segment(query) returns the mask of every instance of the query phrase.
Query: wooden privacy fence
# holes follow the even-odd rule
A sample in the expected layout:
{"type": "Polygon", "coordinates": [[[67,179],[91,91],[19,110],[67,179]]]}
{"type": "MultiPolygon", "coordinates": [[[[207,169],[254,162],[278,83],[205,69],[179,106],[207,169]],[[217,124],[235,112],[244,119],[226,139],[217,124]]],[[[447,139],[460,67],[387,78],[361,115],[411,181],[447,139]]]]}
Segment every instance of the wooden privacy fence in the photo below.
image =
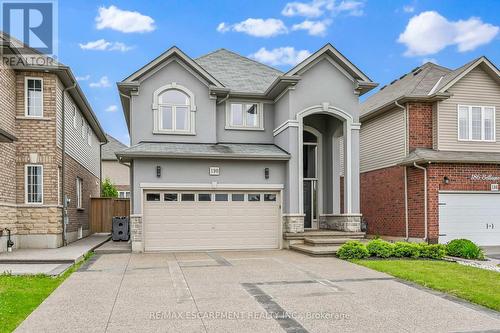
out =
{"type": "Polygon", "coordinates": [[[130,199],[106,198],[91,198],[90,201],[90,217],[89,215],[91,233],[107,232],[111,232],[112,226],[112,216],[130,216],[130,199]]]}

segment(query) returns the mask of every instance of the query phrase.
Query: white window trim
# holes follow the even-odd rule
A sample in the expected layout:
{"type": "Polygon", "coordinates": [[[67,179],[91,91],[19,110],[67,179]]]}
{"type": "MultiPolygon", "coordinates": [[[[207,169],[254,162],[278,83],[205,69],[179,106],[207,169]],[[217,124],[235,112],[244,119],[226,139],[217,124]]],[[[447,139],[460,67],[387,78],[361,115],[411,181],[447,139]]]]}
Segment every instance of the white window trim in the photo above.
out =
{"type": "Polygon", "coordinates": [[[25,167],[24,188],[25,186],[25,204],[32,205],[43,205],[44,199],[44,185],[43,187],[44,179],[44,170],[43,165],[37,164],[26,164],[25,167]],[[29,202],[28,199],[28,167],[40,167],[41,169],[41,202],[29,202]]]}
{"type": "Polygon", "coordinates": [[[76,177],[76,208],[79,209],[83,209],[83,179],[79,177],[76,177]]]}
{"type": "Polygon", "coordinates": [[[25,98],[25,117],[32,118],[43,118],[44,110],[44,85],[43,78],[39,77],[30,77],[26,76],[25,79],[24,100],[25,98]],[[41,115],[37,116],[31,115],[29,115],[28,108],[29,110],[28,101],[28,80],[37,80],[41,81],[41,102],[42,110],[41,115]]]}
{"type": "MultiPolygon", "coordinates": [[[[154,134],[161,134],[184,135],[196,135],[196,105],[195,96],[193,92],[184,86],[180,85],[175,82],[171,83],[163,86],[154,91],[153,98],[152,109],[154,113],[154,134]],[[190,102],[188,118],[188,123],[189,125],[187,130],[165,129],[161,129],[162,119],[162,113],[160,109],[159,100],[159,96],[167,90],[178,90],[184,93],[189,96],[190,102]]],[[[173,122],[172,124],[175,128],[175,118],[176,114],[175,110],[175,106],[172,107],[173,117],[173,122]]]]}
{"type": "Polygon", "coordinates": [[[262,102],[258,102],[247,100],[231,100],[226,103],[226,119],[225,130],[239,130],[260,131],[264,131],[264,110],[262,102]],[[258,119],[258,126],[246,126],[246,115],[244,114],[242,115],[243,119],[243,125],[238,126],[236,125],[232,125],[232,118],[231,105],[234,104],[253,104],[257,105],[258,119]]]}
{"type": "Polygon", "coordinates": [[[471,105],[457,104],[457,137],[458,141],[463,142],[492,142],[492,143],[496,142],[496,106],[487,106],[471,105]],[[472,108],[481,108],[481,116],[482,120],[481,129],[481,139],[472,139],[472,108]],[[484,115],[485,111],[485,108],[493,108],[493,140],[488,140],[484,139],[485,137],[485,119],[484,115]],[[468,108],[468,131],[469,139],[464,139],[460,138],[460,108],[468,108]]]}

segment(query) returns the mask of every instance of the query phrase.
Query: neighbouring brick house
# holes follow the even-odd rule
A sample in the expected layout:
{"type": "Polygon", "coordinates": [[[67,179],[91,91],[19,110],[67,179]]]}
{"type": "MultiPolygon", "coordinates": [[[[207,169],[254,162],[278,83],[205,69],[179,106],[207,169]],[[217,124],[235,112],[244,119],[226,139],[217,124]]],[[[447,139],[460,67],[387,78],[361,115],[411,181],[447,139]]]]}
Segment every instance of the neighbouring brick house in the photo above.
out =
{"type": "MultiPolygon", "coordinates": [[[[0,66],[0,170],[0,252],[6,250],[7,236],[6,228],[10,229],[15,248],[55,248],[89,234],[88,215],[89,197],[99,196],[100,174],[100,152],[101,144],[106,142],[105,135],[69,67],[56,62],[52,59],[45,57],[47,65],[34,67],[27,62],[20,64],[14,68],[6,67],[4,60],[0,66]],[[67,224],[63,226],[64,196],[70,199],[67,209],[67,224]]],[[[4,57],[15,54],[16,48],[23,46],[17,41],[0,32],[0,40],[4,57]]]]}
{"type": "Polygon", "coordinates": [[[453,71],[428,62],[384,87],[362,104],[360,145],[361,175],[361,210],[368,227],[368,234],[443,243],[456,238],[468,238],[482,245],[500,245],[500,193],[497,188],[500,181],[500,143],[496,136],[500,129],[500,72],[486,57],[480,57],[453,71]]]}
{"type": "Polygon", "coordinates": [[[109,178],[118,190],[118,198],[130,198],[130,173],[129,166],[119,162],[115,154],[117,152],[128,148],[128,146],[122,143],[107,133],[106,135],[108,141],[109,142],[102,146],[102,153],[101,157],[102,169],[102,176],[103,180],[109,178]]]}

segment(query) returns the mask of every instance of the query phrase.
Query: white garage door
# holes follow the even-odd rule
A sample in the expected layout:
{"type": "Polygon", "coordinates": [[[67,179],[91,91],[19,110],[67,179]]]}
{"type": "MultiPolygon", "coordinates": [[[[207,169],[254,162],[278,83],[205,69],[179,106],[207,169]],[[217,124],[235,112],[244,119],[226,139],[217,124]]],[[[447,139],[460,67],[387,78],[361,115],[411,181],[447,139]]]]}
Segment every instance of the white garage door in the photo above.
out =
{"type": "Polygon", "coordinates": [[[500,245],[500,193],[441,193],[439,196],[439,243],[446,243],[453,239],[462,238],[470,239],[479,245],[500,245]]]}
{"type": "Polygon", "coordinates": [[[267,249],[278,248],[279,244],[280,208],[279,192],[220,192],[206,191],[192,192],[170,191],[145,192],[144,205],[144,233],[146,251],[233,249],[267,249]]]}

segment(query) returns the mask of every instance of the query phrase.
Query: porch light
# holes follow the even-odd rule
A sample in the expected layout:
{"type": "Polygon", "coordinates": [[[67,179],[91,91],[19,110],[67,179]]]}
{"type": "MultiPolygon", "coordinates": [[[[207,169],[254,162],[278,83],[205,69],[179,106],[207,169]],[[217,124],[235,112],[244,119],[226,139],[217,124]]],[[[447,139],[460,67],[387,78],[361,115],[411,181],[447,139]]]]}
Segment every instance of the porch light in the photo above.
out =
{"type": "Polygon", "coordinates": [[[449,184],[450,182],[450,180],[446,175],[443,179],[444,184],[449,184]]]}
{"type": "Polygon", "coordinates": [[[161,176],[161,166],[157,166],[156,169],[156,174],[157,178],[160,178],[161,176]]]}

